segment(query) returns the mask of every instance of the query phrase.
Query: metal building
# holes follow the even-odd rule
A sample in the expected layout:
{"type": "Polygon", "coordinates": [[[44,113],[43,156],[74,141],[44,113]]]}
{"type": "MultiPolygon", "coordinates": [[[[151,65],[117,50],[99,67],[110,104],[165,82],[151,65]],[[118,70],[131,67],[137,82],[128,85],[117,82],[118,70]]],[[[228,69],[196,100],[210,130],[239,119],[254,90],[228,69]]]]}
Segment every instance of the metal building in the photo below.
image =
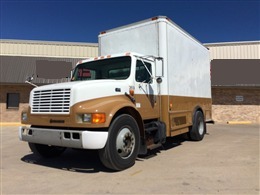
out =
{"type": "Polygon", "coordinates": [[[37,41],[11,40],[0,40],[1,47],[0,56],[0,68],[1,72],[0,79],[1,90],[0,97],[0,110],[1,108],[0,116],[1,122],[20,122],[20,112],[27,107],[29,100],[29,94],[33,86],[25,83],[25,80],[29,77],[34,77],[33,83],[39,85],[63,82],[67,81],[71,71],[75,65],[79,60],[97,56],[98,54],[98,45],[95,43],[85,43],[63,42],[37,41]]]}
{"type": "MultiPolygon", "coordinates": [[[[0,40],[1,47],[0,56],[0,68],[1,72],[0,79],[0,111],[0,122],[20,122],[20,112],[27,107],[29,100],[29,94],[33,86],[29,85],[24,82],[28,76],[34,76],[33,82],[39,85],[62,82],[67,81],[71,70],[79,60],[98,56],[98,44],[94,43],[82,43],[62,42],[40,41],[8,40],[0,40]]],[[[211,56],[212,89],[213,113],[213,120],[223,123],[234,121],[240,121],[256,123],[260,123],[260,41],[215,43],[203,44],[209,48],[211,56]]]]}
{"type": "Polygon", "coordinates": [[[237,42],[221,43],[203,44],[209,48],[211,57],[212,91],[212,109],[214,121],[224,123],[238,122],[239,123],[260,123],[260,41],[250,41],[246,42],[237,42]]]}

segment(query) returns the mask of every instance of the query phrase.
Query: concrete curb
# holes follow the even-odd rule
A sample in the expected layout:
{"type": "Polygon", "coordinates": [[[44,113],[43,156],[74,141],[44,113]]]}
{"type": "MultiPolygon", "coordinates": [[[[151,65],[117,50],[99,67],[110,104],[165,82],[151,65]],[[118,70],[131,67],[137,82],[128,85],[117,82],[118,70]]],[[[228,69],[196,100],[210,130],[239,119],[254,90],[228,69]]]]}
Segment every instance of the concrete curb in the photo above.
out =
{"type": "Polygon", "coordinates": [[[2,122],[1,124],[0,122],[0,126],[22,126],[22,124],[18,122],[2,122]]]}
{"type": "Polygon", "coordinates": [[[235,124],[233,125],[240,124],[252,124],[252,122],[250,121],[227,121],[227,124],[235,124]]]}

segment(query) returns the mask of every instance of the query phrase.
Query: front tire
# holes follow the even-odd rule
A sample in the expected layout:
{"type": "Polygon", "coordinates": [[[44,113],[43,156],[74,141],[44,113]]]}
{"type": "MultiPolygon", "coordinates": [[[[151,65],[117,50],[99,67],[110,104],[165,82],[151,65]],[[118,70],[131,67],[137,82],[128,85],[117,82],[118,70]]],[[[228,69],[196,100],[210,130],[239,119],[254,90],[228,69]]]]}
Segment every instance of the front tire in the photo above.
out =
{"type": "Polygon", "coordinates": [[[66,149],[65,147],[53,146],[46,145],[33,143],[28,143],[29,146],[31,150],[34,154],[39,155],[46,158],[56,157],[61,155],[66,149]]]}
{"type": "Polygon", "coordinates": [[[135,160],[137,156],[140,144],[140,139],[139,128],[136,121],[132,116],[125,114],[119,116],[114,120],[109,128],[109,133],[107,142],[105,147],[99,151],[99,155],[100,159],[104,166],[111,169],[116,170],[123,170],[132,166],[135,164],[135,160]]]}
{"type": "Polygon", "coordinates": [[[206,132],[206,124],[205,122],[203,113],[200,111],[196,111],[194,117],[193,125],[192,126],[189,132],[190,139],[194,141],[199,141],[203,139],[206,132]]]}

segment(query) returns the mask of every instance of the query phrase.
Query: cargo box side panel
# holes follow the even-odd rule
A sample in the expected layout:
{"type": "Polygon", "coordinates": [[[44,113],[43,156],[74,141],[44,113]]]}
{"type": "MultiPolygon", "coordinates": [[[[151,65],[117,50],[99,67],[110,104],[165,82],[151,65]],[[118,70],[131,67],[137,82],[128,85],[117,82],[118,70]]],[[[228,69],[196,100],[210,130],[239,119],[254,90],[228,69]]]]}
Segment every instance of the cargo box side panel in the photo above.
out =
{"type": "Polygon", "coordinates": [[[158,22],[150,22],[142,23],[140,24],[131,26],[131,25],[126,28],[121,28],[114,30],[108,32],[99,36],[99,55],[103,56],[118,53],[130,52],[134,52],[146,55],[151,55],[158,56],[158,22]]]}
{"type": "Polygon", "coordinates": [[[169,24],[167,29],[168,41],[168,64],[167,62],[168,70],[168,79],[169,83],[168,85],[169,95],[182,96],[190,97],[211,98],[211,92],[210,69],[210,62],[209,51],[202,45],[198,41],[194,39],[189,35],[182,31],[174,25],[169,24]]]}

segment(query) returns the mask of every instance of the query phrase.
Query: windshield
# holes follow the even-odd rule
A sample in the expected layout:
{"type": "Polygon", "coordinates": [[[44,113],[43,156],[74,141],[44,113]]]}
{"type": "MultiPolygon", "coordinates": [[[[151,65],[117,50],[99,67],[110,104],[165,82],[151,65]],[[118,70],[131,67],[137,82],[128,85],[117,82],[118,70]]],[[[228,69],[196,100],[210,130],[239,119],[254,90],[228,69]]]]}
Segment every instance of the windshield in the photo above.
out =
{"type": "Polygon", "coordinates": [[[108,79],[112,79],[121,80],[126,79],[130,76],[131,64],[131,57],[129,56],[125,56],[123,57],[112,58],[101,60],[93,61],[81,64],[76,67],[71,80],[73,81],[86,80],[108,79]]]}

